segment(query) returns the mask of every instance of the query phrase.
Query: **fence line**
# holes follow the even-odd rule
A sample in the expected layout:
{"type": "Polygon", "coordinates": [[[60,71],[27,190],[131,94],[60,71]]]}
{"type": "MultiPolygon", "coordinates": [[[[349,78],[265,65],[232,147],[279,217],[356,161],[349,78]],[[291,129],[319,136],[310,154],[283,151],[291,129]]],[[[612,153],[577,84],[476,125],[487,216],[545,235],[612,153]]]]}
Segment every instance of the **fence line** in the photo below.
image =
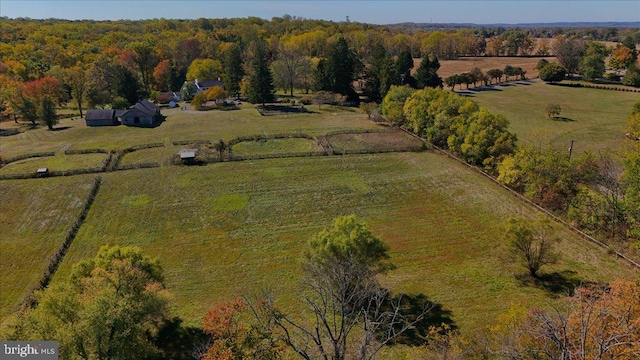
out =
{"type": "Polygon", "coordinates": [[[42,157],[55,156],[55,152],[40,152],[38,153],[33,153],[20,155],[4,159],[3,163],[4,165],[17,161],[29,158],[42,157]]]}
{"type": "Polygon", "coordinates": [[[55,254],[51,258],[49,263],[35,287],[29,290],[22,300],[22,309],[31,308],[37,305],[37,301],[34,296],[35,291],[43,290],[47,287],[58,268],[71,244],[77,235],[80,228],[84,222],[89,211],[98,193],[102,182],[102,178],[98,176],[94,180],[93,186],[76,221],[68,232],[55,254]]]}

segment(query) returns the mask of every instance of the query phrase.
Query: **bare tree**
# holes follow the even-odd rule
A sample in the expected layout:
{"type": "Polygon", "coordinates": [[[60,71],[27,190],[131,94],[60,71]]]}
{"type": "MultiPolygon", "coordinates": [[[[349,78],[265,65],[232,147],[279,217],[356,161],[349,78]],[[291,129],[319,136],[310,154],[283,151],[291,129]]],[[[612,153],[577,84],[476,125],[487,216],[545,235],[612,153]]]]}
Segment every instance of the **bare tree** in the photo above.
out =
{"type": "Polygon", "coordinates": [[[408,314],[401,307],[401,296],[393,300],[388,290],[381,287],[376,278],[376,274],[384,272],[394,267],[388,261],[388,247],[371,233],[363,223],[359,223],[353,215],[336,219],[334,226],[317,234],[310,243],[312,249],[307,255],[307,261],[304,268],[307,274],[302,283],[301,296],[307,308],[306,312],[295,316],[280,311],[269,297],[255,298],[250,302],[254,314],[262,324],[270,324],[281,340],[301,357],[308,360],[316,358],[342,360],[348,357],[356,359],[373,359],[384,346],[423,320],[429,311],[433,308],[433,304],[427,302],[419,311],[408,314]]]}

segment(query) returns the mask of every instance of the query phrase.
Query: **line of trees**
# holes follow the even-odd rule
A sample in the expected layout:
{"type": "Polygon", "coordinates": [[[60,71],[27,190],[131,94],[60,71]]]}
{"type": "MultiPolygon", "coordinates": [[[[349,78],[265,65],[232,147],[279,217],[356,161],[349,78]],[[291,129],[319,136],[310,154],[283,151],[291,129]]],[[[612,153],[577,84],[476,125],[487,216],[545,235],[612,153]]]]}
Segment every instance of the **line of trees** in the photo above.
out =
{"type": "Polygon", "coordinates": [[[554,42],[537,47],[559,54],[560,63],[569,74],[579,71],[591,79],[601,76],[603,48],[592,41],[585,49],[582,38],[618,40],[622,43],[611,51],[610,66],[614,69],[627,69],[626,84],[637,84],[640,75],[636,69],[637,53],[634,46],[640,39],[640,33],[627,29],[575,29],[571,30],[482,28],[447,29],[431,31],[415,30],[408,26],[380,26],[356,23],[337,23],[284,16],[268,21],[256,18],[238,19],[161,20],[101,22],[71,22],[60,20],[3,19],[1,26],[4,36],[0,42],[0,109],[4,115],[33,122],[37,117],[35,109],[40,100],[26,99],[22,87],[30,82],[50,78],[56,78],[62,87],[52,98],[55,104],[72,103],[81,115],[85,107],[125,106],[150,95],[152,91],[178,91],[186,81],[222,79],[230,96],[249,95],[254,59],[253,44],[263,43],[273,85],[293,95],[294,89],[328,91],[346,96],[352,103],[356,98],[352,82],[361,80],[364,93],[375,101],[381,101],[391,85],[439,86],[439,78],[434,75],[439,65],[436,59],[451,59],[463,55],[524,55],[532,53],[533,37],[558,37],[554,42]],[[415,57],[428,59],[426,72],[421,65],[412,78],[411,71],[415,57]]]}

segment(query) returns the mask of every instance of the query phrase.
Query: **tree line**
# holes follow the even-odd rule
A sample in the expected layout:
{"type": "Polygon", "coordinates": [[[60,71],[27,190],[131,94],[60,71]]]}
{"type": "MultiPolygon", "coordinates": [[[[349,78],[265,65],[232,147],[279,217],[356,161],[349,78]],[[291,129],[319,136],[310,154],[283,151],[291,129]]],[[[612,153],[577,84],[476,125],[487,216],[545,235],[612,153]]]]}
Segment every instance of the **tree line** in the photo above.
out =
{"type": "MultiPolygon", "coordinates": [[[[85,107],[104,107],[123,108],[134,103],[141,97],[157,98],[161,92],[185,90],[187,97],[194,95],[192,86],[183,87],[188,82],[221,79],[229,95],[238,97],[242,94],[259,103],[268,100],[276,87],[293,95],[294,89],[331,91],[355,100],[353,81],[360,81],[365,94],[375,101],[381,100],[390,86],[408,84],[422,88],[424,83],[411,83],[412,58],[452,59],[465,55],[527,55],[533,52],[534,37],[550,37],[551,33],[534,29],[493,29],[475,28],[419,30],[400,25],[386,26],[346,22],[337,23],[317,20],[307,20],[286,15],[269,21],[253,17],[241,19],[154,20],[113,22],[15,19],[3,18],[0,28],[3,35],[0,41],[0,107],[4,116],[35,122],[39,118],[43,119],[48,110],[37,114],[42,97],[28,89],[33,81],[59,82],[46,95],[58,106],[69,103],[77,107],[80,115],[85,107]],[[342,54],[344,63],[338,64],[337,54],[342,54]],[[257,58],[264,63],[258,67],[257,58]]],[[[594,32],[560,29],[552,35],[576,36],[637,42],[640,34],[632,29],[598,29],[594,32]]],[[[624,67],[628,54],[620,53],[617,61],[624,67]]],[[[543,45],[536,46],[535,51],[547,53],[543,45]]]]}

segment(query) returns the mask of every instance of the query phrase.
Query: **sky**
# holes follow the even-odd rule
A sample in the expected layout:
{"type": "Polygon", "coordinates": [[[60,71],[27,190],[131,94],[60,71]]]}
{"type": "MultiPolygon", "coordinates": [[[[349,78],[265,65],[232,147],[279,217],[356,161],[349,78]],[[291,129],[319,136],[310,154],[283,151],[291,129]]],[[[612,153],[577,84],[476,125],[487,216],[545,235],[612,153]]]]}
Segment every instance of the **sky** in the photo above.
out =
{"type": "Polygon", "coordinates": [[[174,0],[113,0],[109,1],[95,0],[0,0],[0,15],[11,18],[24,17],[35,19],[55,18],[75,20],[87,19],[102,20],[165,18],[169,19],[230,18],[254,16],[269,20],[286,14],[309,19],[319,19],[344,22],[348,16],[351,21],[375,24],[390,24],[404,22],[429,23],[465,23],[486,24],[503,23],[507,24],[565,22],[640,22],[640,0],[572,0],[500,0],[496,1],[476,0],[424,0],[402,1],[351,0],[343,1],[336,0],[322,1],[308,0],[286,1],[264,1],[174,0]]]}

